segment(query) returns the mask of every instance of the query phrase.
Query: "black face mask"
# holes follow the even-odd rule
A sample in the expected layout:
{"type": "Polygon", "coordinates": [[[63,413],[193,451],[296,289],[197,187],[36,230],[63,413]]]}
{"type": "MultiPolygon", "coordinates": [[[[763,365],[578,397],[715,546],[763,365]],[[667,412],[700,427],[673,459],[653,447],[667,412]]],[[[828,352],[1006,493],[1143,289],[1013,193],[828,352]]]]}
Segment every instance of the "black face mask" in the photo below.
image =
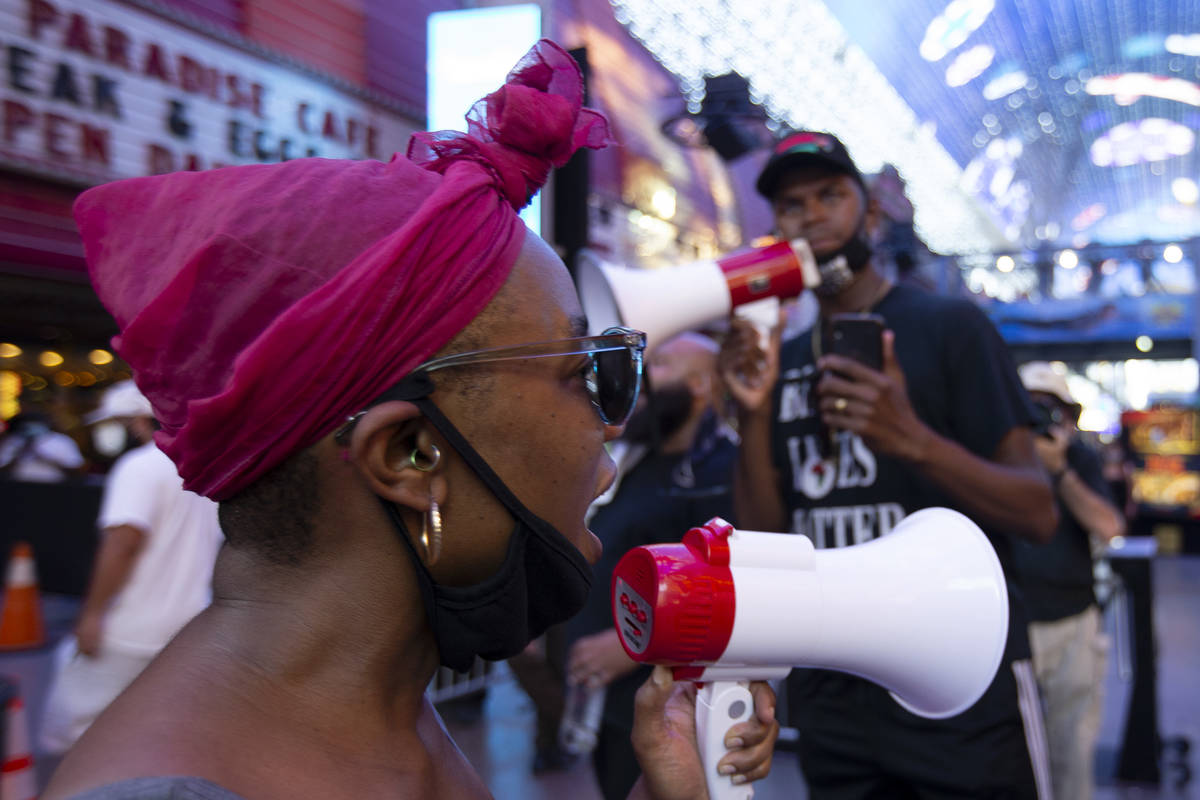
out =
{"type": "Polygon", "coordinates": [[[381,396],[379,400],[406,400],[414,403],[516,519],[504,562],[493,576],[474,586],[452,587],[437,584],[419,557],[394,504],[382,501],[413,561],[421,594],[443,665],[460,672],[468,671],[477,656],[490,660],[502,660],[516,655],[550,626],[571,618],[584,606],[591,583],[592,569],[578,549],[556,528],[527,509],[428,397],[434,387],[427,374],[417,374],[405,379],[381,396]]]}
{"type": "Polygon", "coordinates": [[[645,444],[654,443],[656,431],[659,439],[667,439],[683,427],[691,413],[693,400],[691,391],[685,382],[674,385],[660,386],[656,384],[652,391],[646,391],[646,403],[631,416],[626,426],[625,438],[631,442],[645,444]]]}
{"type": "Polygon", "coordinates": [[[821,278],[821,283],[813,289],[816,294],[827,297],[837,295],[849,285],[857,274],[868,265],[872,252],[866,236],[865,225],[860,225],[855,234],[840,249],[829,255],[818,259],[818,268],[821,278]]]}

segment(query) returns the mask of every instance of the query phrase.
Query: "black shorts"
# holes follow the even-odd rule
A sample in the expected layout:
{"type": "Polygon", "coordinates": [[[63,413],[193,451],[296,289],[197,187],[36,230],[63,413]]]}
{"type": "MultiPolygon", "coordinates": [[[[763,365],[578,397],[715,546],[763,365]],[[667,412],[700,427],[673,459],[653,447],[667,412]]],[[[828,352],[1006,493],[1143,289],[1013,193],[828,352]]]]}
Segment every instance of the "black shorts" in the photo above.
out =
{"type": "Polygon", "coordinates": [[[1038,800],[1049,796],[1050,784],[1041,714],[1032,669],[1028,660],[1002,663],[995,679],[980,701],[960,715],[943,720],[928,720],[905,711],[883,688],[855,676],[820,670],[794,670],[787,686],[788,724],[800,730],[799,753],[811,800],[936,799],[1038,800]]]}

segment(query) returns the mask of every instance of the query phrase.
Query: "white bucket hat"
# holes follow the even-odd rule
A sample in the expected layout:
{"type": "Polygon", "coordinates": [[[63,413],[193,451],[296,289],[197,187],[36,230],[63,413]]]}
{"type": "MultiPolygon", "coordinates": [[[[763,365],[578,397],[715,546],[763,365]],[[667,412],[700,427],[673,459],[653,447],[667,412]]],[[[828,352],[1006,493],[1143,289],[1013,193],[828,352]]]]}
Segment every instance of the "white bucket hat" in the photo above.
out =
{"type": "Polygon", "coordinates": [[[83,418],[87,425],[118,417],[153,417],[153,411],[149,402],[140,392],[132,380],[127,380],[115,384],[108,388],[102,398],[100,407],[83,418]]]}
{"type": "Polygon", "coordinates": [[[1028,392],[1040,392],[1052,395],[1077,412],[1082,406],[1073,398],[1068,385],[1065,376],[1053,368],[1050,363],[1042,361],[1037,361],[1024,364],[1018,370],[1021,380],[1028,392]]]}

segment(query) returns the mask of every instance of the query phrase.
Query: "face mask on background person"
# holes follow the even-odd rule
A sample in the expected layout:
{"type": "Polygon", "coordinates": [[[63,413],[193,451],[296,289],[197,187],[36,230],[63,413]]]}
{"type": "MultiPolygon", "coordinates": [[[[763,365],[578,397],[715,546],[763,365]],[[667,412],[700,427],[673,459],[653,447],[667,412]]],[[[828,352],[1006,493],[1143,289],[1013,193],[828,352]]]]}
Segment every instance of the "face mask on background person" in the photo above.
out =
{"type": "Polygon", "coordinates": [[[91,432],[93,447],[100,454],[108,458],[114,458],[125,451],[129,443],[129,434],[125,425],[117,421],[106,421],[94,424],[91,432]]]}
{"type": "Polygon", "coordinates": [[[661,385],[655,384],[650,392],[646,392],[646,401],[631,417],[626,426],[625,438],[632,442],[647,444],[653,442],[655,425],[659,437],[666,440],[681,429],[690,415],[693,401],[692,393],[686,383],[681,382],[677,384],[661,385]]]}
{"type": "Polygon", "coordinates": [[[866,213],[864,210],[862,219],[854,235],[843,246],[833,253],[818,259],[818,268],[821,278],[821,284],[813,289],[816,294],[827,297],[836,295],[849,286],[857,273],[868,265],[872,252],[866,229],[866,213]]]}

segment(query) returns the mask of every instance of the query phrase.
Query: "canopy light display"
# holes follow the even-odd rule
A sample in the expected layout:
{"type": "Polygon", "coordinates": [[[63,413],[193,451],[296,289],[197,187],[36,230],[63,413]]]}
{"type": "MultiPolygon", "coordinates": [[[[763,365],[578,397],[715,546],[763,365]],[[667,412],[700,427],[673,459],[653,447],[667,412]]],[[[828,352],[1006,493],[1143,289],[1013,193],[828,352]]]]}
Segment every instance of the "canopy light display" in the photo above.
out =
{"type": "MultiPolygon", "coordinates": [[[[915,209],[915,231],[933,251],[949,253],[997,249],[1007,242],[975,200],[959,186],[962,169],[938,141],[935,126],[923,123],[821,0],[765,0],[753,3],[736,3],[731,0],[611,0],[615,15],[665,68],[676,76],[685,99],[698,109],[704,96],[705,77],[735,72],[748,80],[751,100],[762,105],[774,125],[828,130],[840,137],[863,172],[879,172],[886,162],[896,166],[915,209]],[[803,31],[803,46],[797,46],[797,32],[803,31]]],[[[947,9],[943,45],[960,35],[950,31],[974,30],[992,9],[992,0],[955,0],[947,9]]]]}
{"type": "Polygon", "coordinates": [[[1200,201],[1194,186],[1200,174],[1200,152],[1182,130],[1173,126],[1140,128],[1144,118],[1159,118],[1200,133],[1200,0],[1147,0],[1115,4],[1083,0],[1001,3],[991,0],[610,0],[618,18],[678,78],[684,98],[700,109],[706,77],[736,71],[749,78],[751,99],[766,109],[771,124],[828,129],[841,137],[866,173],[892,161],[900,169],[915,207],[917,232],[935,251],[964,253],[987,249],[981,243],[999,236],[999,251],[1051,242],[1056,248],[1147,239],[1178,241],[1200,236],[1200,201]]]}
{"type": "Polygon", "coordinates": [[[994,0],[953,0],[944,11],[930,22],[919,50],[921,56],[928,61],[938,61],[967,40],[970,34],[980,27],[994,8],[994,0]]]}
{"type": "Polygon", "coordinates": [[[1158,76],[1144,73],[1125,73],[1118,75],[1113,75],[1091,78],[1083,85],[1086,93],[1097,96],[1111,95],[1119,105],[1130,105],[1143,97],[1152,97],[1180,102],[1200,107],[1200,85],[1183,79],[1158,76]]]}
{"type": "Polygon", "coordinates": [[[1165,48],[1168,52],[1188,56],[1195,56],[1200,57],[1200,33],[1186,35],[1182,34],[1172,34],[1167,36],[1165,42],[1165,48]]]}
{"type": "Polygon", "coordinates": [[[978,76],[992,64],[995,52],[993,47],[986,45],[979,45],[964,52],[957,57],[946,71],[946,82],[948,86],[953,87],[963,86],[978,76]]]}
{"type": "Polygon", "coordinates": [[[982,93],[984,98],[988,100],[996,100],[1007,96],[1025,87],[1029,80],[1028,74],[1021,70],[1015,70],[1003,74],[989,81],[984,87],[982,93]]]}
{"type": "Polygon", "coordinates": [[[1200,198],[1200,189],[1195,180],[1184,177],[1180,177],[1172,181],[1171,188],[1174,198],[1180,203],[1186,205],[1195,205],[1200,198]]]}
{"type": "Polygon", "coordinates": [[[1072,221],[1071,225],[1077,231],[1082,231],[1093,225],[1107,213],[1107,208],[1105,204],[1101,203],[1094,203],[1081,211],[1072,221]]]}
{"type": "Polygon", "coordinates": [[[1102,167],[1123,167],[1145,162],[1155,162],[1190,153],[1195,143],[1195,134],[1189,127],[1161,118],[1147,118],[1136,122],[1124,123],[1113,127],[1091,145],[1090,154],[1093,163],[1102,167]]]}

